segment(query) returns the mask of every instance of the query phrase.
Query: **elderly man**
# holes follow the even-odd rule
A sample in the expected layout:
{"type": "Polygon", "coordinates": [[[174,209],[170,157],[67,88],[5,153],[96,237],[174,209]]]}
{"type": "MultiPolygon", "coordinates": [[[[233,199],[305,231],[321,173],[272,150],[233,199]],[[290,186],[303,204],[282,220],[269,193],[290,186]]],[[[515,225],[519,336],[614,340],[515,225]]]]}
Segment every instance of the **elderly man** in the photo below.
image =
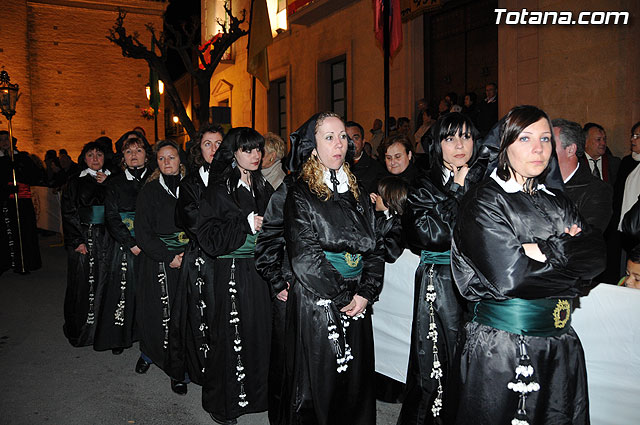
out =
{"type": "Polygon", "coordinates": [[[489,131],[498,120],[498,88],[496,83],[490,83],[486,85],[485,90],[486,97],[478,106],[478,129],[483,136],[489,131]]]}
{"type": "Polygon", "coordinates": [[[584,164],[580,164],[578,159],[584,155],[585,136],[581,126],[577,123],[562,119],[556,119],[552,121],[554,135],[556,142],[556,151],[560,169],[565,185],[565,193],[576,205],[580,213],[588,223],[602,232],[606,229],[612,214],[612,200],[613,192],[611,186],[592,175],[589,169],[584,164]]]}
{"type": "Polygon", "coordinates": [[[585,151],[586,154],[582,162],[587,164],[592,174],[598,178],[614,186],[621,159],[613,156],[607,148],[607,137],[604,128],[598,124],[590,122],[584,125],[583,130],[586,136],[585,151]]]}
{"type": "Polygon", "coordinates": [[[282,167],[281,161],[286,153],[286,145],[282,138],[276,134],[271,132],[269,132],[264,135],[265,142],[264,149],[264,154],[262,158],[262,173],[264,177],[271,185],[275,190],[279,187],[286,175],[282,167]]]}
{"type": "Polygon", "coordinates": [[[361,125],[353,121],[348,121],[345,125],[348,136],[354,142],[355,148],[355,152],[353,164],[351,170],[354,174],[359,182],[363,185],[367,193],[377,193],[377,186],[379,179],[386,175],[385,170],[381,164],[371,158],[363,149],[366,142],[364,135],[364,131],[361,125]]]}

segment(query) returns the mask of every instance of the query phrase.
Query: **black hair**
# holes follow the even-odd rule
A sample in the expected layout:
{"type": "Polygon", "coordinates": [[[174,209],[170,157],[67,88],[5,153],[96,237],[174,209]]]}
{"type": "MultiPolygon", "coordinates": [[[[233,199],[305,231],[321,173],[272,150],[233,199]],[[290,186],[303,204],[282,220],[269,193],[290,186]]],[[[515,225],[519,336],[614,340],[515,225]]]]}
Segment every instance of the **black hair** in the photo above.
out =
{"type": "Polygon", "coordinates": [[[632,137],[635,132],[635,131],[639,126],[640,128],[640,121],[637,122],[632,126],[631,131],[631,135],[632,137]]]}
{"type": "MultiPolygon", "coordinates": [[[[497,176],[504,181],[508,181],[511,177],[511,172],[513,169],[509,160],[507,152],[508,147],[515,142],[520,134],[529,126],[535,123],[541,119],[545,119],[549,126],[551,146],[551,156],[555,155],[555,139],[553,135],[551,120],[544,111],[535,106],[527,105],[521,105],[513,108],[507,113],[501,126],[500,150],[498,155],[497,176]]],[[[544,182],[549,170],[550,161],[542,173],[537,176],[525,179],[524,187],[525,192],[531,192],[535,190],[538,185],[544,182]]]]}
{"type": "Polygon", "coordinates": [[[398,127],[402,126],[405,122],[408,123],[410,123],[410,119],[407,117],[406,117],[402,116],[404,117],[399,117],[397,121],[397,127],[398,127]]]}
{"type": "Polygon", "coordinates": [[[458,96],[457,93],[453,92],[450,92],[446,94],[450,99],[452,105],[456,105],[458,100],[458,96]]]}
{"type": "MultiPolygon", "coordinates": [[[[106,162],[106,156],[105,147],[99,142],[94,141],[85,144],[78,158],[78,163],[81,170],[88,168],[85,160],[85,156],[89,151],[96,150],[102,153],[105,157],[106,162]]],[[[103,169],[105,166],[103,164],[103,169]]]]}
{"type": "Polygon", "coordinates": [[[464,96],[469,96],[471,103],[475,105],[477,102],[477,94],[474,92],[468,92],[464,94],[466,95],[464,96]]]}
{"type": "Polygon", "coordinates": [[[354,121],[347,121],[345,124],[345,128],[353,127],[357,127],[359,130],[362,138],[364,138],[365,135],[363,127],[358,123],[354,121]]]}
{"type": "MultiPolygon", "coordinates": [[[[239,150],[246,152],[250,151],[254,149],[259,149],[264,155],[264,137],[254,129],[246,127],[237,127],[230,130],[225,136],[214,157],[211,173],[215,183],[224,183],[227,187],[227,189],[238,206],[237,190],[238,182],[241,177],[241,172],[235,159],[235,153],[239,150]]],[[[257,200],[266,196],[266,182],[260,170],[261,163],[257,170],[247,171],[251,174],[252,190],[257,200]]]]}
{"type": "Polygon", "coordinates": [[[441,142],[447,138],[453,136],[460,136],[467,133],[473,140],[473,149],[471,157],[467,165],[471,165],[475,159],[479,146],[479,132],[470,118],[464,114],[457,112],[451,112],[444,115],[430,128],[429,133],[430,142],[429,151],[425,149],[425,152],[430,152],[431,168],[436,167],[439,174],[441,169],[444,165],[441,142]]]}
{"type": "Polygon", "coordinates": [[[403,178],[396,176],[386,176],[379,180],[377,188],[379,196],[381,196],[384,203],[389,209],[392,214],[402,215],[403,214],[406,203],[408,191],[408,184],[403,178]]]}
{"type": "Polygon", "coordinates": [[[605,129],[600,125],[596,123],[590,122],[589,122],[584,125],[583,130],[585,134],[585,137],[588,136],[588,133],[591,128],[596,128],[603,132],[605,132],[605,129]]]}
{"type": "Polygon", "coordinates": [[[200,128],[194,141],[189,150],[189,155],[191,164],[194,168],[198,168],[205,163],[203,156],[202,157],[201,144],[202,138],[204,134],[209,132],[214,133],[219,133],[224,139],[224,129],[219,125],[210,123],[206,123],[200,128]]]}
{"type": "Polygon", "coordinates": [[[634,263],[640,263],[640,244],[638,244],[630,251],[627,257],[628,260],[634,263]]]}

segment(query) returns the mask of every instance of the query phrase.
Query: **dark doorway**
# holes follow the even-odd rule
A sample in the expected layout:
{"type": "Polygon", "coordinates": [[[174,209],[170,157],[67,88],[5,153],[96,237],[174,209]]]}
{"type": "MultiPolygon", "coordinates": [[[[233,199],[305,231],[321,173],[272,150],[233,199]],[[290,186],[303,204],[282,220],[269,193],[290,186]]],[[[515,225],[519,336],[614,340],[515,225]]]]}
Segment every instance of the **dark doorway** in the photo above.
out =
{"type": "Polygon", "coordinates": [[[430,104],[437,108],[440,99],[450,92],[457,92],[459,105],[463,104],[465,92],[476,92],[479,101],[485,97],[484,91],[485,85],[498,80],[498,27],[495,23],[496,16],[494,10],[499,6],[496,0],[471,1],[448,1],[442,9],[424,15],[425,47],[425,98],[431,100],[430,104]]]}

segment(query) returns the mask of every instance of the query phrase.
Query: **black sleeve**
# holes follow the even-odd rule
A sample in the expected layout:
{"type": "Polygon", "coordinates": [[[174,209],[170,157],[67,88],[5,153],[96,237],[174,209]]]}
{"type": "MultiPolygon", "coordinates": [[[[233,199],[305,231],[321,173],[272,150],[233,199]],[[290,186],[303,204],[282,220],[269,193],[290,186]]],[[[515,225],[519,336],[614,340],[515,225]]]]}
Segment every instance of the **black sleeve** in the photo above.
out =
{"type": "Polygon", "coordinates": [[[82,227],[78,213],[77,203],[78,179],[73,179],[66,186],[62,193],[61,200],[61,215],[63,227],[63,231],[65,246],[76,249],[80,244],[86,243],[86,239],[82,227]]]}
{"type": "Polygon", "coordinates": [[[589,200],[584,203],[583,209],[581,212],[583,216],[589,223],[593,227],[604,233],[610,221],[613,213],[612,205],[613,201],[613,191],[611,186],[603,182],[594,192],[588,194],[589,200]]]}
{"type": "Polygon", "coordinates": [[[621,227],[622,232],[636,239],[640,239],[640,197],[628,212],[626,212],[622,220],[621,227]]]}
{"type": "Polygon", "coordinates": [[[285,228],[286,246],[291,263],[292,271],[297,281],[301,282],[307,289],[321,298],[333,300],[338,305],[343,306],[348,304],[351,300],[343,299],[338,300],[344,280],[342,276],[331,264],[326,258],[318,239],[318,235],[313,228],[313,221],[310,203],[299,190],[291,190],[288,195],[285,204],[285,228]]]}
{"type": "MultiPolygon", "coordinates": [[[[363,273],[356,291],[357,294],[367,299],[370,304],[378,300],[378,297],[382,289],[384,272],[384,260],[385,250],[383,238],[379,233],[374,231],[376,239],[375,251],[374,250],[363,255],[363,273]]],[[[365,211],[369,210],[369,218],[371,225],[375,227],[375,216],[373,206],[369,203],[369,199],[365,193],[366,198],[361,200],[361,204],[365,204],[365,211]]]]}
{"type": "Polygon", "coordinates": [[[215,257],[230,253],[242,246],[251,230],[247,217],[235,204],[223,185],[206,188],[205,195],[200,205],[197,223],[197,239],[200,246],[208,255],[215,257]]]}
{"type": "Polygon", "coordinates": [[[107,185],[105,199],[105,223],[108,231],[115,240],[125,248],[130,248],[136,245],[136,241],[125,224],[122,221],[119,212],[119,196],[118,192],[113,185],[107,185]]]}
{"type": "Polygon", "coordinates": [[[170,251],[164,243],[160,240],[156,234],[154,223],[154,217],[161,211],[156,211],[157,206],[153,199],[152,183],[147,183],[140,192],[136,204],[136,212],[134,224],[137,245],[144,251],[144,254],[155,261],[169,263],[172,261],[176,254],[170,251]]]}
{"type": "Polygon", "coordinates": [[[376,225],[377,231],[382,238],[384,247],[384,261],[387,263],[394,263],[404,250],[405,244],[403,240],[403,234],[402,230],[401,219],[398,215],[394,215],[388,218],[383,214],[376,213],[376,225]]]}
{"type": "Polygon", "coordinates": [[[272,295],[276,295],[283,290],[287,288],[287,282],[290,282],[290,277],[286,279],[285,274],[290,274],[288,259],[285,253],[284,224],[284,207],[288,191],[286,182],[283,182],[271,197],[263,217],[263,225],[257,241],[256,248],[255,262],[257,271],[270,286],[272,290],[272,295]],[[283,273],[283,267],[285,267],[285,273],[283,273]]]}
{"type": "Polygon", "coordinates": [[[455,230],[455,248],[452,253],[452,268],[456,282],[463,296],[471,300],[476,300],[487,292],[500,299],[515,297],[527,299],[549,297],[564,293],[572,293],[576,280],[591,279],[604,269],[604,243],[601,236],[591,230],[580,220],[575,207],[566,212],[566,223],[577,224],[582,227],[584,232],[572,238],[568,235],[552,236],[546,240],[534,240],[547,257],[547,262],[539,262],[528,257],[505,210],[495,198],[487,199],[476,198],[471,202],[465,203],[461,209],[458,224],[455,230]]]}
{"type": "Polygon", "coordinates": [[[185,180],[180,186],[180,191],[178,200],[176,206],[175,217],[176,225],[185,231],[191,240],[197,240],[197,227],[200,202],[200,195],[196,184],[191,183],[189,178],[189,181],[185,180]]]}
{"type": "Polygon", "coordinates": [[[417,184],[409,189],[406,208],[402,221],[405,239],[409,247],[415,252],[423,250],[442,252],[449,250],[451,245],[451,238],[456,221],[460,201],[465,189],[455,184],[450,195],[441,191],[427,179],[423,177],[417,180],[417,184]]]}

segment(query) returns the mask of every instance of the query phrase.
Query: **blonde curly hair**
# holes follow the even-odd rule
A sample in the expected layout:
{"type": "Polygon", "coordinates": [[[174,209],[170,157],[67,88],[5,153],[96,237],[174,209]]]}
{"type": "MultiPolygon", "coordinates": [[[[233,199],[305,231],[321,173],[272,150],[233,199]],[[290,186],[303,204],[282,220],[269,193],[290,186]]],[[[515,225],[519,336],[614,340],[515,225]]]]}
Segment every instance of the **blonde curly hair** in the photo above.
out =
{"type": "MultiPolygon", "coordinates": [[[[332,196],[332,192],[328,186],[324,183],[324,170],[316,154],[312,154],[303,165],[300,176],[302,180],[307,183],[312,193],[325,201],[329,200],[332,196]]],[[[348,178],[349,189],[356,200],[359,200],[359,191],[356,177],[351,171],[347,162],[343,162],[343,168],[348,178]]],[[[315,135],[326,118],[331,117],[339,118],[342,121],[340,116],[332,112],[321,113],[317,118],[314,133],[315,135]]]]}

